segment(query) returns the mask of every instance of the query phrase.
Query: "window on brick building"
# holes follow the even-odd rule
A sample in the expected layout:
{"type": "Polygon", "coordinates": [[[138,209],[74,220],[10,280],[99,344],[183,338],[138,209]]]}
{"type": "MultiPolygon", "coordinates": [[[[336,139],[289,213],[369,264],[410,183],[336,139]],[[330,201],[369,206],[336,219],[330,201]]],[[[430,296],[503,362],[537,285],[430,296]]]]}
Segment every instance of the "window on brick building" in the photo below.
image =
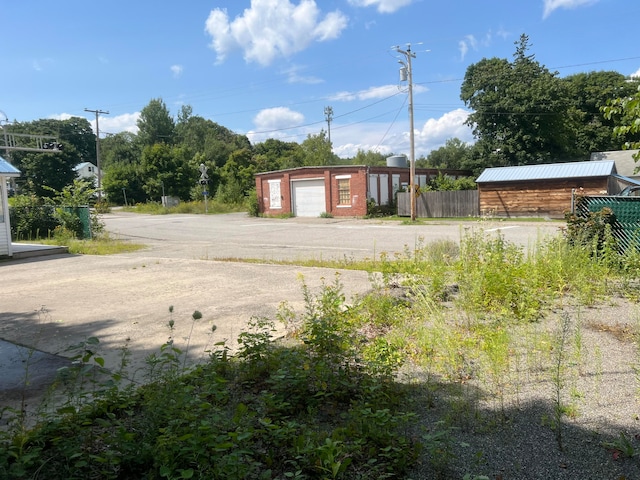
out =
{"type": "Polygon", "coordinates": [[[270,180],[268,181],[270,197],[270,208],[281,208],[281,183],[280,179],[276,180],[270,180]]]}
{"type": "Polygon", "coordinates": [[[340,178],[336,181],[338,181],[338,194],[339,198],[338,201],[338,205],[351,205],[350,182],[350,178],[340,178]]]}

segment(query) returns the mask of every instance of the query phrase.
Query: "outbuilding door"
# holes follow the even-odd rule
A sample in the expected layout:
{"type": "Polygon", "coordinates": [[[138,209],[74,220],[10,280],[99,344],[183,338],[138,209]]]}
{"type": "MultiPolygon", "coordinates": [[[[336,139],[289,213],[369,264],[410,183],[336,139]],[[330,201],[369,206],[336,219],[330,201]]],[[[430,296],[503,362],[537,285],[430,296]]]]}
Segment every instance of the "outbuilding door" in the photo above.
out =
{"type": "Polygon", "coordinates": [[[324,179],[311,179],[309,180],[296,180],[291,182],[292,188],[292,197],[293,215],[301,217],[317,217],[327,211],[326,204],[324,179]]]}

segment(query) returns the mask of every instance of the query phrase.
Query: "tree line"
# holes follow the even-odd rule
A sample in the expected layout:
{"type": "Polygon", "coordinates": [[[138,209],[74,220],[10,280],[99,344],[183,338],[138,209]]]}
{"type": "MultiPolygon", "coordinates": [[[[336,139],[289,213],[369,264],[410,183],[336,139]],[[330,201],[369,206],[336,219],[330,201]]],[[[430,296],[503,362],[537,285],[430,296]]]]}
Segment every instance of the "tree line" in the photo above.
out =
{"type": "MultiPolygon", "coordinates": [[[[638,98],[640,81],[613,71],[580,73],[562,78],[537,61],[529,51],[531,47],[528,36],[522,35],[515,44],[514,59],[486,58],[468,67],[461,88],[460,97],[471,112],[466,122],[472,129],[476,142],[466,143],[457,138],[449,139],[444,146],[416,160],[416,166],[468,170],[475,176],[488,167],[588,160],[592,152],[618,150],[622,147],[638,145],[640,134],[634,126],[634,112],[627,111],[628,99],[638,98]]],[[[254,187],[254,173],[306,166],[341,164],[385,165],[387,155],[371,151],[358,151],[352,158],[342,159],[333,154],[326,132],[311,134],[301,143],[269,139],[253,145],[245,135],[238,134],[217,123],[194,114],[191,106],[183,105],[174,119],[161,97],[151,100],[141,111],[137,124],[138,133],[124,132],[100,138],[103,191],[111,203],[135,202],[158,201],[163,194],[186,200],[201,198],[205,189],[224,203],[241,203],[254,187]],[[209,183],[204,186],[199,183],[201,163],[208,168],[209,183]]],[[[85,161],[96,163],[96,139],[88,120],[78,117],[65,120],[45,119],[10,125],[11,133],[55,135],[64,146],[60,153],[11,151],[10,160],[22,173],[19,182],[20,192],[46,197],[72,183],[75,177],[74,166],[85,161]]]]}

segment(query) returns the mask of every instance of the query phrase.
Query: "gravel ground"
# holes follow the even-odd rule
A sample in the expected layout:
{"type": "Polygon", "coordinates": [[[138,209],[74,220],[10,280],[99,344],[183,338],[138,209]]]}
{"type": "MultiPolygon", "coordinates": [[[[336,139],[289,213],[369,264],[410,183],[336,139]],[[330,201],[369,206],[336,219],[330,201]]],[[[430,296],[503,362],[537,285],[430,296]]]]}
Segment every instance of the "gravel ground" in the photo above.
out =
{"type": "Polygon", "coordinates": [[[640,479],[640,421],[638,405],[640,398],[640,381],[635,370],[640,364],[636,332],[639,324],[640,310],[636,303],[617,298],[609,304],[595,308],[566,308],[531,326],[528,334],[520,337],[522,342],[540,341],[539,348],[528,348],[529,354],[519,356],[511,367],[511,374],[500,396],[489,380],[473,379],[474,375],[454,386],[437,385],[431,380],[431,389],[425,386],[425,373],[417,371],[411,374],[418,388],[415,396],[421,416],[419,435],[430,434],[450,428],[448,444],[452,457],[443,455],[446,439],[436,443],[433,450],[426,449],[422,462],[409,478],[416,479],[540,479],[623,480],[640,479]],[[567,415],[563,416],[560,430],[562,449],[558,448],[558,430],[553,428],[557,382],[553,381],[558,349],[544,346],[545,332],[558,332],[563,318],[569,318],[571,330],[567,337],[564,367],[562,371],[561,403],[567,407],[567,415]]]}

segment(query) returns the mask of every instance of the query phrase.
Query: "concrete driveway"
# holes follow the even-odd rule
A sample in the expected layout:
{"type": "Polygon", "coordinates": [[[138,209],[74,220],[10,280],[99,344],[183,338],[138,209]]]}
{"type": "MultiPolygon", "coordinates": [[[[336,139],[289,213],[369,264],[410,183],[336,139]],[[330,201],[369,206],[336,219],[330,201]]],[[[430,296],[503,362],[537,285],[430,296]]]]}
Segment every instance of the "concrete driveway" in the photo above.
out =
{"type": "MultiPolygon", "coordinates": [[[[481,228],[489,232],[501,231],[507,239],[526,245],[543,236],[557,231],[558,223],[510,223],[446,222],[417,226],[385,221],[345,219],[273,219],[251,218],[243,214],[219,215],[143,215],[115,212],[103,216],[107,229],[112,235],[147,245],[145,249],[134,253],[106,256],[55,255],[0,262],[1,293],[0,298],[0,341],[0,367],[4,374],[0,378],[0,405],[13,402],[24,393],[24,366],[38,358],[40,367],[31,369],[31,374],[57,369],[71,354],[66,348],[93,336],[100,339],[100,352],[109,367],[117,367],[124,347],[131,353],[130,376],[142,381],[146,357],[157,350],[172,334],[178,347],[186,349],[188,340],[191,359],[204,359],[214,343],[225,340],[235,350],[237,337],[252,317],[274,318],[280,303],[285,301],[299,311],[303,308],[301,277],[315,291],[325,282],[333,282],[336,272],[328,269],[223,261],[217,259],[243,258],[264,259],[341,258],[373,258],[383,253],[399,252],[433,240],[447,238],[458,240],[467,229],[481,228]],[[192,323],[191,316],[196,309],[202,313],[202,319],[192,323]],[[167,322],[172,318],[176,329],[171,333],[167,322]]],[[[340,271],[340,278],[348,298],[370,288],[369,276],[364,272],[340,271]]],[[[30,377],[33,396],[52,378],[49,372],[36,382],[36,376],[30,377]]]]}

